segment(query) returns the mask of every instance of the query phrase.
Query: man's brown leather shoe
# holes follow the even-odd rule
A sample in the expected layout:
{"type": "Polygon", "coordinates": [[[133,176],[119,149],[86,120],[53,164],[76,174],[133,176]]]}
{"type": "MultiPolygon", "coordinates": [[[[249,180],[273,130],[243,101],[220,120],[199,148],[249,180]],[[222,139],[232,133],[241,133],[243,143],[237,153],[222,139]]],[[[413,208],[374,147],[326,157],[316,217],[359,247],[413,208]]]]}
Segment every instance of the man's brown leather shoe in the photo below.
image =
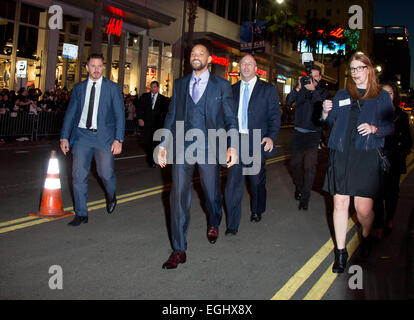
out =
{"type": "Polygon", "coordinates": [[[207,237],[210,243],[214,244],[216,241],[218,237],[219,230],[218,227],[210,227],[208,228],[207,237]]]}
{"type": "Polygon", "coordinates": [[[178,264],[181,263],[185,263],[186,261],[186,254],[187,253],[183,252],[174,251],[170,256],[167,261],[163,264],[162,268],[165,269],[172,269],[177,268],[178,264]]]}

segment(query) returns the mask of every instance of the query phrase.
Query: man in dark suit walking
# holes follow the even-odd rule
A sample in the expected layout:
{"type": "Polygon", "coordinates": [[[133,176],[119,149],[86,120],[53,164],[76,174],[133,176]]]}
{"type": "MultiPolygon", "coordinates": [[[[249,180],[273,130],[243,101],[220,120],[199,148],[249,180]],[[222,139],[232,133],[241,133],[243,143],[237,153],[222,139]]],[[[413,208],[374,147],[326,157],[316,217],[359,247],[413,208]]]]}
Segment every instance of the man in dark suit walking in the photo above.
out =
{"type": "MultiPolygon", "coordinates": [[[[212,59],[210,52],[206,44],[197,44],[192,49],[190,59],[193,72],[185,77],[175,80],[172,98],[164,126],[176,141],[179,136],[195,130],[202,133],[206,140],[198,144],[197,154],[200,150],[205,155],[211,153],[217,154],[217,140],[207,142],[207,133],[212,130],[237,130],[237,119],[230,84],[225,80],[209,72],[208,65],[212,59]]],[[[163,264],[163,268],[169,269],[176,268],[178,264],[186,262],[186,255],[187,243],[186,239],[190,218],[191,190],[192,178],[195,167],[193,162],[188,161],[188,155],[191,145],[186,141],[182,147],[179,141],[174,144],[176,155],[172,165],[172,187],[170,196],[171,216],[171,236],[173,251],[168,260],[163,264]],[[186,153],[184,161],[178,160],[186,153]]],[[[205,162],[205,157],[200,157],[197,161],[201,185],[205,195],[209,221],[207,233],[209,243],[215,243],[218,237],[218,228],[222,215],[222,199],[220,190],[219,167],[217,160],[205,162]]],[[[230,168],[237,160],[237,153],[234,147],[227,147],[227,139],[224,139],[224,151],[228,149],[224,160],[230,168]]],[[[158,162],[162,168],[167,165],[167,153],[172,152],[167,143],[158,150],[158,162]]]]}
{"type": "Polygon", "coordinates": [[[73,158],[72,171],[75,206],[75,218],[68,225],[75,226],[88,222],[87,200],[88,196],[88,179],[92,158],[95,158],[97,171],[106,189],[107,209],[108,213],[112,213],[116,205],[116,177],[114,173],[114,155],[121,153],[124,135],[125,121],[123,98],[119,85],[102,77],[103,69],[103,56],[99,54],[93,54],[87,58],[86,68],[89,74],[88,79],[77,84],[73,87],[69,104],[66,112],[61,134],[60,145],[62,152],[66,155],[72,145],[73,158]]]}
{"type": "Polygon", "coordinates": [[[143,94],[138,101],[138,123],[140,127],[144,126],[142,142],[146,153],[147,159],[146,157],[147,162],[150,167],[156,167],[155,163],[153,159],[153,152],[156,146],[153,140],[153,135],[156,130],[163,127],[164,120],[168,110],[168,100],[166,97],[159,93],[159,84],[156,80],[150,83],[151,91],[143,94]]]}
{"type": "Polygon", "coordinates": [[[280,126],[280,111],[278,93],[276,87],[259,79],[256,75],[257,65],[253,56],[249,54],[241,59],[240,64],[241,80],[232,86],[233,95],[237,105],[239,125],[240,143],[239,163],[228,169],[227,181],[225,191],[225,200],[227,211],[227,226],[226,235],[237,235],[241,217],[241,206],[244,190],[244,170],[249,180],[252,195],[251,206],[251,221],[259,222],[266,207],[266,190],[265,186],[266,180],[265,159],[276,152],[274,145],[280,126]],[[254,172],[248,173],[247,168],[251,169],[254,161],[260,164],[260,168],[254,172]],[[261,131],[256,131],[256,138],[254,129],[261,131]],[[255,149],[260,151],[255,153],[255,149]]]}

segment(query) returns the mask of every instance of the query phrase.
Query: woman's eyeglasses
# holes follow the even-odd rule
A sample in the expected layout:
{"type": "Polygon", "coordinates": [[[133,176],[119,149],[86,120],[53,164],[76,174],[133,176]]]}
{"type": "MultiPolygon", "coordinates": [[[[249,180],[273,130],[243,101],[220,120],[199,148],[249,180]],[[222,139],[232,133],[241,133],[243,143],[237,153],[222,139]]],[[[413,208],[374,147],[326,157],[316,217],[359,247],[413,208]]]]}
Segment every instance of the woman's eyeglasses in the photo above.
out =
{"type": "Polygon", "coordinates": [[[368,67],[366,66],[359,66],[354,68],[350,67],[349,70],[352,73],[358,72],[358,73],[362,71],[366,68],[368,67]]]}

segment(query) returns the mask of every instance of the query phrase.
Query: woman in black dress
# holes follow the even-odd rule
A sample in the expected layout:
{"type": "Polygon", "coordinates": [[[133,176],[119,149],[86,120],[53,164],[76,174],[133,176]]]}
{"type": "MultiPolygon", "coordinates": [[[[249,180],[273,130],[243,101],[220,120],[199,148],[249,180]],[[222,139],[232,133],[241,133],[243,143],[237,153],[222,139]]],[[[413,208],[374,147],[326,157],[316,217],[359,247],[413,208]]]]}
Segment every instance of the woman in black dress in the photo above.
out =
{"type": "Polygon", "coordinates": [[[357,217],[362,227],[362,238],[361,253],[365,258],[370,254],[372,240],[370,235],[372,224],[374,219],[373,200],[380,195],[382,182],[381,165],[381,160],[377,149],[384,146],[384,137],[393,133],[393,106],[389,94],[378,85],[373,67],[369,58],[363,54],[357,53],[351,59],[347,87],[336,94],[333,101],[325,100],[323,104],[322,119],[330,123],[334,123],[328,145],[331,150],[328,168],[323,189],[334,196],[334,208],[333,219],[336,239],[335,260],[332,272],[341,273],[345,270],[348,254],[346,248],[346,238],[348,223],[348,213],[351,197],[354,197],[354,205],[357,213],[357,217]]]}
{"type": "Polygon", "coordinates": [[[373,225],[373,236],[379,239],[390,234],[392,230],[393,219],[398,203],[399,195],[400,175],[407,173],[406,158],[411,152],[412,141],[408,114],[403,111],[400,107],[400,97],[397,86],[392,82],[386,82],[382,84],[383,89],[389,93],[393,102],[394,108],[394,134],[385,138],[384,152],[387,156],[391,165],[390,172],[385,175],[385,189],[382,197],[375,200],[374,205],[375,217],[373,225]]]}

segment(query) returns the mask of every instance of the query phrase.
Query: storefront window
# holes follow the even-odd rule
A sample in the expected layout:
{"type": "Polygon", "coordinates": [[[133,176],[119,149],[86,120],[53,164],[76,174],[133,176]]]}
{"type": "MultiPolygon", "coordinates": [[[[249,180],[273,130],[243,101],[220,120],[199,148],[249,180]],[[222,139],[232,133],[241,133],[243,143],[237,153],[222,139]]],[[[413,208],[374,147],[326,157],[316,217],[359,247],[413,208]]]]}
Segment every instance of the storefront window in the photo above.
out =
{"type": "Polygon", "coordinates": [[[149,48],[147,68],[146,83],[146,90],[149,91],[150,89],[150,83],[153,81],[159,81],[160,59],[159,60],[161,42],[157,40],[154,40],[150,39],[149,44],[149,48]]]}
{"type": "Polygon", "coordinates": [[[140,54],[139,49],[141,47],[142,39],[139,35],[131,33],[127,33],[127,40],[126,61],[124,83],[124,92],[134,95],[138,94],[139,82],[140,69],[139,68],[139,58],[140,54]]]}
{"type": "Polygon", "coordinates": [[[25,26],[20,24],[19,29],[18,46],[17,53],[17,57],[27,58],[28,59],[35,59],[36,52],[37,48],[37,41],[33,41],[38,39],[38,28],[25,26]]]}
{"type": "Polygon", "coordinates": [[[58,58],[58,62],[56,72],[57,85],[62,88],[72,89],[74,85],[77,81],[76,76],[76,72],[78,64],[78,59],[72,59],[63,57],[63,46],[65,43],[69,44],[78,45],[79,41],[79,19],[71,16],[64,15],[63,22],[63,29],[59,35],[58,58]]]}
{"type": "Polygon", "coordinates": [[[2,89],[4,88],[9,89],[10,87],[10,68],[11,66],[10,59],[0,58],[0,88],[2,89]]]}
{"type": "Polygon", "coordinates": [[[24,3],[22,3],[21,9],[20,22],[25,23],[36,26],[40,25],[39,24],[39,20],[40,14],[43,10],[42,9],[31,6],[24,3]]]}
{"type": "Polygon", "coordinates": [[[162,57],[161,66],[160,89],[161,94],[162,94],[169,97],[172,93],[172,83],[173,79],[172,72],[172,47],[170,44],[164,43],[162,57]]]}
{"type": "Polygon", "coordinates": [[[0,17],[12,20],[16,19],[15,18],[15,11],[16,5],[15,1],[9,0],[0,0],[0,9],[1,7],[0,13],[0,17]]]}
{"type": "Polygon", "coordinates": [[[14,23],[9,22],[0,26],[0,56],[10,56],[12,53],[13,39],[13,35],[14,23]]]}

